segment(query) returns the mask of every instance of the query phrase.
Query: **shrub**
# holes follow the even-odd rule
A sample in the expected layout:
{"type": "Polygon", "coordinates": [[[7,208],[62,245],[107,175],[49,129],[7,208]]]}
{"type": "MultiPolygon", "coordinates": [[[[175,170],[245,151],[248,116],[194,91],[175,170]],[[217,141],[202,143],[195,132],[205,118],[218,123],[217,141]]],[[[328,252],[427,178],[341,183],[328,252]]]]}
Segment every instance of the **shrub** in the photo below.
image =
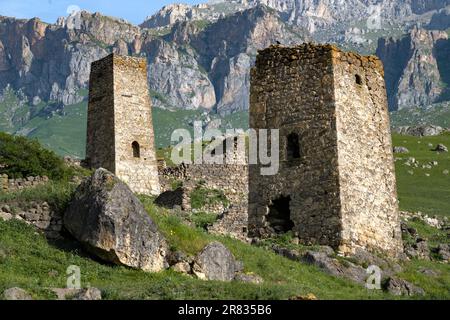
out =
{"type": "Polygon", "coordinates": [[[19,136],[14,136],[0,132],[0,174],[6,174],[10,177],[15,178],[21,178],[31,176],[47,176],[53,180],[61,180],[66,179],[73,174],[73,170],[65,165],[63,160],[53,152],[42,147],[38,141],[19,136]]]}

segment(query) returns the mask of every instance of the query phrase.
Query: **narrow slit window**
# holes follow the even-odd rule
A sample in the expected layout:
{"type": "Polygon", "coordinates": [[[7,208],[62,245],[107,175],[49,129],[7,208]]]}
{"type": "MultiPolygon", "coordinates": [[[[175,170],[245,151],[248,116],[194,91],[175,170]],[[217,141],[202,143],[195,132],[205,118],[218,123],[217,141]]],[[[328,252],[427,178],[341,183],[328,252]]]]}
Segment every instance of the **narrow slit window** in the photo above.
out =
{"type": "Polygon", "coordinates": [[[132,144],[133,157],[136,158],[140,158],[140,146],[138,142],[136,141],[135,140],[132,144]]]}
{"type": "Polygon", "coordinates": [[[295,133],[292,133],[288,135],[287,140],[287,160],[299,159],[301,155],[300,154],[300,148],[299,135],[295,133]]]}
{"type": "Polygon", "coordinates": [[[362,77],[360,75],[356,74],[355,76],[355,80],[356,84],[361,85],[363,84],[362,77]]]}

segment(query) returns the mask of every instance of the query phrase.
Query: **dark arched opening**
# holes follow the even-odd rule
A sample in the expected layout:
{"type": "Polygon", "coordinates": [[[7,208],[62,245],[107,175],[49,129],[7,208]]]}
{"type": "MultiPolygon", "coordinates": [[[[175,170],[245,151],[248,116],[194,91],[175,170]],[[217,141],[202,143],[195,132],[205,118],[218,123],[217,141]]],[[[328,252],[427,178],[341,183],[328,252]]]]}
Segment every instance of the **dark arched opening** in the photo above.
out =
{"type": "Polygon", "coordinates": [[[135,158],[140,158],[140,146],[138,142],[136,141],[135,140],[132,144],[133,156],[135,158]]]}
{"type": "Polygon", "coordinates": [[[293,221],[291,219],[291,212],[290,207],[291,197],[289,196],[286,197],[282,196],[272,201],[272,203],[269,207],[269,212],[267,217],[267,221],[272,229],[278,234],[282,234],[287,232],[293,229],[294,225],[293,221]]]}

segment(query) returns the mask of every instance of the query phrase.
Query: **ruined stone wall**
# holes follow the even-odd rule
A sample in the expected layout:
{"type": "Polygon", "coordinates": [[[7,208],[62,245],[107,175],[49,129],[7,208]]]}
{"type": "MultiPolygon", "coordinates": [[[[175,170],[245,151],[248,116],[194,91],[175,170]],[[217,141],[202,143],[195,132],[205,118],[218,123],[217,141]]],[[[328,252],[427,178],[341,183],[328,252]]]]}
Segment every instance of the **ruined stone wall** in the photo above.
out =
{"type": "Polygon", "coordinates": [[[230,202],[231,205],[219,214],[218,221],[208,229],[211,233],[227,235],[246,241],[248,230],[248,165],[224,165],[206,164],[204,165],[182,165],[174,167],[160,168],[160,177],[162,190],[171,190],[171,184],[175,181],[182,181],[185,192],[190,192],[200,181],[205,188],[221,190],[230,202]]]}
{"type": "Polygon", "coordinates": [[[145,194],[159,194],[160,190],[154,144],[154,137],[152,121],[151,106],[147,81],[147,65],[145,59],[120,56],[113,54],[92,64],[89,101],[88,118],[87,164],[94,168],[102,167],[108,169],[129,185],[134,192],[145,194]]]}
{"type": "Polygon", "coordinates": [[[385,85],[383,67],[381,62],[375,57],[364,57],[354,54],[333,50],[333,70],[334,74],[338,145],[340,196],[342,207],[342,242],[340,250],[344,252],[349,251],[358,246],[365,248],[379,249],[394,255],[402,249],[400,223],[397,199],[396,182],[385,85]]]}
{"type": "Polygon", "coordinates": [[[248,190],[248,167],[245,165],[224,165],[214,164],[192,165],[183,165],[173,167],[161,168],[159,171],[162,190],[171,190],[171,184],[175,181],[182,181],[185,188],[191,188],[196,187],[197,183],[202,182],[204,187],[211,189],[215,189],[222,190],[227,198],[233,203],[236,203],[247,200],[248,190]]]}
{"type": "Polygon", "coordinates": [[[249,174],[249,233],[254,236],[266,237],[276,232],[269,222],[269,206],[280,197],[290,197],[290,219],[294,224],[293,230],[303,242],[325,244],[337,247],[340,242],[340,233],[341,229],[339,191],[337,164],[337,151],[332,67],[330,63],[331,53],[331,46],[319,46],[302,45],[292,48],[273,46],[260,52],[257,58],[256,66],[252,71],[250,103],[250,127],[256,129],[280,129],[280,167],[278,175],[264,176],[260,174],[261,165],[250,165],[249,174]],[[287,150],[287,136],[293,133],[298,135],[300,157],[289,160],[287,150]]]}
{"type": "Polygon", "coordinates": [[[38,176],[32,176],[25,178],[21,178],[11,179],[6,175],[0,175],[0,191],[8,192],[20,190],[28,188],[32,188],[46,183],[50,180],[45,176],[42,177],[38,176]]]}
{"type": "Polygon", "coordinates": [[[160,189],[154,143],[154,136],[152,120],[151,104],[147,79],[147,63],[145,58],[137,58],[125,57],[114,55],[114,92],[115,114],[115,147],[116,175],[129,185],[134,192],[145,194],[160,194],[160,189]],[[136,157],[133,153],[132,143],[136,141],[139,145],[139,157],[136,157]]]}

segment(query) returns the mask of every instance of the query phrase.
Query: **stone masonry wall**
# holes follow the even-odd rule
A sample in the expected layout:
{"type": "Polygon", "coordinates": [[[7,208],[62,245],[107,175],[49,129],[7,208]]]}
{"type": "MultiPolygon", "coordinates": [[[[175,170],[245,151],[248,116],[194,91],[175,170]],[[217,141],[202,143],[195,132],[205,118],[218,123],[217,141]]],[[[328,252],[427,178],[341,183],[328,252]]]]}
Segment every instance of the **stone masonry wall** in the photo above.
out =
{"type": "Polygon", "coordinates": [[[293,230],[302,242],[309,244],[319,243],[338,247],[341,229],[338,172],[337,144],[333,90],[333,71],[330,63],[332,47],[303,45],[292,48],[274,46],[259,52],[251,77],[250,114],[250,127],[256,129],[280,129],[280,168],[278,174],[266,176],[260,174],[261,165],[250,165],[249,174],[249,231],[252,236],[266,237],[276,232],[269,222],[270,205],[282,197],[290,197],[290,219],[294,225],[293,230]],[[299,158],[289,159],[287,151],[287,136],[295,133],[299,140],[299,158]]]}
{"type": "Polygon", "coordinates": [[[47,183],[49,181],[48,177],[44,176],[45,177],[35,176],[37,177],[32,176],[25,178],[9,179],[7,175],[0,175],[0,191],[14,191],[21,190],[26,188],[30,188],[47,183]]]}
{"type": "Polygon", "coordinates": [[[367,247],[384,251],[394,255],[402,249],[400,222],[398,209],[394,161],[392,151],[392,146],[383,67],[381,61],[374,57],[364,57],[351,53],[333,50],[333,71],[334,75],[337,124],[340,193],[342,208],[342,242],[340,250],[344,252],[351,251],[355,247],[367,247]]]}
{"type": "Polygon", "coordinates": [[[159,194],[160,190],[154,144],[154,138],[149,90],[147,82],[147,64],[144,58],[127,57],[111,54],[103,59],[93,63],[91,70],[88,116],[87,155],[87,163],[90,167],[97,168],[102,167],[111,171],[130,186],[134,192],[145,194],[159,194]]]}
{"type": "Polygon", "coordinates": [[[114,55],[114,91],[115,113],[115,149],[116,175],[129,185],[134,192],[145,194],[160,194],[160,188],[154,142],[154,134],[152,120],[151,104],[147,79],[147,63],[145,58],[133,58],[114,55]],[[132,146],[133,142],[137,142],[139,146],[140,157],[133,156],[133,150],[132,146]]]}
{"type": "Polygon", "coordinates": [[[92,63],[91,67],[89,93],[89,100],[87,126],[86,165],[93,168],[97,168],[102,167],[112,172],[115,172],[115,149],[114,120],[114,105],[113,82],[113,60],[111,55],[101,60],[92,63]]]}
{"type": "Polygon", "coordinates": [[[256,66],[252,71],[251,87],[250,128],[280,128],[280,169],[278,174],[271,176],[261,176],[259,165],[251,165],[249,171],[249,231],[251,235],[266,237],[280,231],[280,219],[288,220],[283,227],[289,226],[303,243],[329,245],[348,255],[359,247],[373,251],[381,251],[393,256],[401,251],[400,227],[399,223],[391,142],[385,90],[381,63],[374,57],[366,57],[345,53],[330,45],[303,44],[292,48],[276,46],[260,51],[256,61],[256,66]],[[292,136],[297,137],[294,149],[290,140],[292,136]]]}
{"type": "Polygon", "coordinates": [[[194,188],[198,182],[202,181],[205,187],[211,189],[217,189],[222,191],[230,202],[231,206],[221,213],[218,220],[209,230],[211,232],[230,235],[236,238],[243,240],[247,238],[248,224],[248,165],[216,165],[212,164],[198,165],[181,165],[175,167],[160,168],[160,175],[161,185],[163,190],[170,190],[172,182],[177,181],[183,181],[183,186],[188,192],[194,188]]]}

